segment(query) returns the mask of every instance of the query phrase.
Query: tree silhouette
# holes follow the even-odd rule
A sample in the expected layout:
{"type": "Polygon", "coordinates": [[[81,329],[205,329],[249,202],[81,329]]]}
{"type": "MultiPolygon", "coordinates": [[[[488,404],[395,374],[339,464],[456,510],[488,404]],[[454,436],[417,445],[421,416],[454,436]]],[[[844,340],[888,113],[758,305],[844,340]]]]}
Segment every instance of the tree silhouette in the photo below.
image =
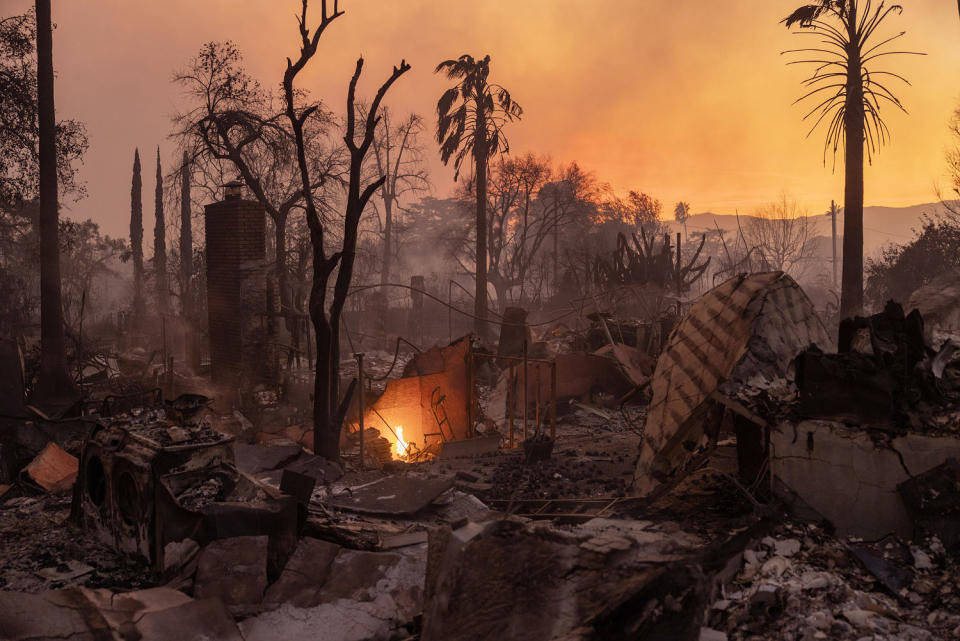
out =
{"type": "Polygon", "coordinates": [[[166,228],[163,204],[163,181],[161,169],[160,152],[158,146],[157,151],[155,201],[154,258],[153,256],[154,278],[157,310],[158,314],[165,314],[168,310],[168,291],[166,267],[167,263],[166,248],[166,228]]]}
{"type": "Polygon", "coordinates": [[[885,45],[903,36],[904,31],[873,44],[873,35],[891,13],[902,13],[902,7],[897,4],[888,5],[882,0],[876,4],[869,0],[821,0],[800,7],[782,21],[787,27],[800,26],[800,33],[817,37],[819,46],[790,50],[783,53],[800,54],[801,58],[788,64],[814,64],[814,71],[803,83],[808,92],[795,102],[812,99],[817,103],[803,118],[814,120],[810,134],[823,122],[827,125],[824,160],[831,149],[835,158],[842,145],[845,156],[845,187],[841,313],[843,318],[861,313],[863,303],[863,249],[864,151],[869,161],[889,137],[889,131],[881,116],[881,103],[886,102],[906,112],[900,101],[880,79],[894,79],[910,84],[904,77],[889,71],[870,71],[868,64],[881,57],[914,52],[882,50],[885,45]]]}
{"type": "Polygon", "coordinates": [[[684,237],[687,238],[687,220],[690,214],[690,204],[684,201],[680,201],[675,205],[674,212],[675,220],[683,225],[684,231],[684,237]]]}
{"type": "MultiPolygon", "coordinates": [[[[274,268],[282,314],[286,317],[288,331],[296,332],[286,261],[288,220],[292,211],[304,208],[304,195],[300,172],[296,159],[296,141],[286,116],[286,106],[282,98],[265,89],[245,71],[242,53],[233,42],[207,42],[185,68],[176,72],[173,79],[191,101],[190,109],[173,117],[176,130],[173,135],[187,154],[199,187],[205,186],[209,196],[219,200],[224,181],[238,174],[257,201],[263,205],[273,224],[275,253],[274,268]]],[[[298,99],[306,104],[302,107],[308,115],[300,127],[314,176],[310,189],[314,194],[339,182],[339,173],[343,171],[342,148],[332,143],[333,115],[320,101],[309,101],[305,90],[298,90],[298,99]]]]}
{"type": "Polygon", "coordinates": [[[181,312],[183,317],[192,320],[194,315],[193,304],[193,293],[191,287],[191,282],[193,271],[193,247],[192,224],[190,162],[185,150],[179,170],[180,186],[180,239],[179,243],[180,267],[181,312]]]}
{"type": "Polygon", "coordinates": [[[314,390],[314,453],[332,460],[338,459],[341,426],[352,395],[352,384],[341,401],[339,392],[340,326],[342,314],[352,280],[360,219],[366,205],[385,180],[385,175],[364,185],[363,169],[379,123],[381,103],[394,82],[411,68],[404,60],[380,86],[358,131],[356,91],[363,67],[363,58],[358,59],[347,90],[345,145],[350,159],[342,230],[336,230],[318,209],[313,187],[318,179],[310,174],[315,171],[303,127],[319,106],[298,107],[294,80],[316,53],[320,37],[329,25],[343,13],[334,0],[331,12],[326,1],[322,2],[320,24],[312,31],[307,25],[308,0],[304,0],[298,21],[300,40],[300,56],[295,60],[288,58],[282,82],[286,117],[292,130],[303,198],[303,206],[310,233],[313,263],[313,275],[309,303],[309,315],[315,331],[317,357],[314,390]],[[325,237],[331,231],[342,232],[339,250],[328,254],[325,237]],[[336,270],[333,294],[328,306],[328,284],[336,270]]]}
{"type": "MultiPolygon", "coordinates": [[[[391,111],[384,106],[372,145],[377,175],[386,177],[378,192],[383,206],[381,283],[389,283],[391,278],[393,255],[395,251],[393,244],[396,220],[395,210],[400,208],[400,199],[411,194],[427,191],[429,187],[429,175],[423,164],[423,151],[418,138],[424,129],[422,117],[412,112],[397,124],[391,124],[391,111]]],[[[365,110],[360,111],[366,117],[365,110]]]]}
{"type": "Polygon", "coordinates": [[[469,156],[473,161],[476,184],[476,253],[475,332],[482,341],[487,335],[487,238],[483,230],[487,229],[486,214],[488,160],[492,156],[510,149],[503,131],[506,122],[521,118],[522,110],[504,87],[489,82],[490,55],[478,61],[466,54],[457,59],[443,61],[436,67],[435,72],[445,72],[448,79],[457,79],[458,83],[443,94],[437,104],[438,121],[437,136],[442,161],[446,164],[453,158],[455,169],[455,181],[459,175],[463,160],[469,156]]]}
{"type": "Polygon", "coordinates": [[[135,155],[132,173],[130,230],[130,244],[133,262],[134,278],[134,298],[133,305],[134,315],[138,320],[142,317],[143,309],[142,285],[143,279],[143,258],[142,187],[141,164],[138,149],[135,149],[135,155]]]}

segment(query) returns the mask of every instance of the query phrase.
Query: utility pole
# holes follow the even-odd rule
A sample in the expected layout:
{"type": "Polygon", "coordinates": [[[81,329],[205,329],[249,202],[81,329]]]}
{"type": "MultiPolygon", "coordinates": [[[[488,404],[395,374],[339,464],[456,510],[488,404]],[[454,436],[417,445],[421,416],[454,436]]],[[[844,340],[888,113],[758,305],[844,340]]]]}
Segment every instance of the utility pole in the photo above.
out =
{"type": "Polygon", "coordinates": [[[837,265],[838,261],[837,254],[837,216],[839,212],[835,204],[835,201],[832,200],[830,210],[826,215],[830,216],[832,220],[832,249],[833,257],[832,261],[833,267],[833,278],[834,288],[838,287],[838,278],[837,265]]]}

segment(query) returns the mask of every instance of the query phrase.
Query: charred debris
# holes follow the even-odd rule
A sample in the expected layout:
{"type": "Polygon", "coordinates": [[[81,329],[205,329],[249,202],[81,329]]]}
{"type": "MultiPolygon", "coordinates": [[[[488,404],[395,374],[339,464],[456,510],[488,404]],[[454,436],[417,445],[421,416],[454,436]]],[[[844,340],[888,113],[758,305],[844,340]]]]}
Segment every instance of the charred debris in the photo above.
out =
{"type": "MultiPolygon", "coordinates": [[[[313,455],[308,384],[297,368],[266,368],[255,309],[217,288],[236,285],[210,278],[211,326],[219,329],[210,357],[197,372],[167,356],[163,370],[137,349],[100,354],[83,369],[83,393],[72,406],[26,406],[21,384],[4,387],[0,477],[0,637],[13,640],[66,638],[357,639],[767,639],[935,639],[960,635],[960,343],[892,302],[881,314],[842,322],[836,346],[804,293],[788,275],[770,272],[734,277],[695,300],[679,301],[655,320],[630,318],[620,298],[595,299],[563,323],[545,324],[519,307],[505,311],[496,344],[484,345],[469,335],[421,351],[403,336],[343,361],[343,382],[360,381],[345,417],[339,462],[313,455]]],[[[4,370],[21,371],[16,344],[3,343],[4,370]]],[[[249,267],[244,296],[258,289],[256,255],[241,262],[249,267]]],[[[424,315],[422,298],[407,313],[424,315]]]]}

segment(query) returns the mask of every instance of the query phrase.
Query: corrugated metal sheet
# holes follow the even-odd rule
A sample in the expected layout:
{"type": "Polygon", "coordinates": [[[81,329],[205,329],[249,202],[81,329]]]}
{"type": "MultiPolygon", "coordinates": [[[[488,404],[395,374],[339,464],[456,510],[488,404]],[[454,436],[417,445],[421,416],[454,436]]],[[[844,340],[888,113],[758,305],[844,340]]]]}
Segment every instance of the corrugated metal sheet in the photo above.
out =
{"type": "Polygon", "coordinates": [[[695,303],[688,314],[672,333],[660,358],[651,384],[652,396],[633,487],[642,496],[649,494],[663,478],[681,468],[691,457],[691,445],[701,441],[708,412],[716,405],[708,398],[727,381],[744,382],[757,374],[771,378],[784,375],[792,359],[812,342],[826,347],[830,341],[810,301],[793,279],[778,271],[736,277],[714,288],[695,303]]]}

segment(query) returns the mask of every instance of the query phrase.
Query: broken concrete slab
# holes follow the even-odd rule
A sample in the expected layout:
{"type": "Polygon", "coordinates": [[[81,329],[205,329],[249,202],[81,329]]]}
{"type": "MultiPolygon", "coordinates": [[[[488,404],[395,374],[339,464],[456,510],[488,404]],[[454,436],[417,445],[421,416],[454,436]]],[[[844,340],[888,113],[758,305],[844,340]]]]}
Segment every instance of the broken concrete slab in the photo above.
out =
{"type": "Polygon", "coordinates": [[[643,545],[630,538],[596,534],[569,533],[542,526],[532,526],[512,521],[494,521],[463,536],[444,528],[431,535],[427,578],[428,584],[421,639],[425,641],[512,638],[522,631],[523,638],[533,641],[564,638],[589,639],[671,639],[695,641],[699,635],[709,585],[698,565],[677,560],[692,551],[670,541],[670,535],[660,534],[655,542],[643,545]]]}
{"type": "Polygon", "coordinates": [[[321,604],[322,600],[318,595],[328,579],[332,563],[342,548],[338,545],[323,540],[310,537],[304,537],[287,563],[279,579],[271,585],[264,596],[263,603],[266,608],[275,608],[285,604],[300,608],[310,607],[321,604]]]}
{"type": "Polygon", "coordinates": [[[498,451],[500,447],[500,435],[492,435],[490,436],[483,436],[455,441],[444,442],[438,454],[438,459],[467,458],[471,458],[488,454],[498,451]]]}
{"type": "Polygon", "coordinates": [[[233,614],[244,614],[254,611],[262,601],[267,585],[268,536],[242,536],[215,540],[202,549],[199,555],[194,590],[195,596],[199,598],[219,598],[233,614]]]}
{"type": "Polygon", "coordinates": [[[951,458],[943,463],[898,485],[898,490],[917,529],[929,535],[936,535],[944,545],[949,547],[960,545],[960,464],[957,459],[951,458]]]}
{"type": "Polygon", "coordinates": [[[6,641],[50,641],[69,638],[73,641],[100,641],[104,639],[213,639],[219,641],[243,641],[238,629],[221,602],[214,599],[195,600],[180,592],[167,588],[155,588],[116,595],[108,590],[92,590],[85,588],[71,588],[35,594],[0,591],[0,637],[6,641]]]}
{"type": "Polygon", "coordinates": [[[349,489],[344,493],[330,498],[325,501],[326,506],[357,512],[373,514],[410,515],[417,513],[429,505],[444,492],[453,486],[455,478],[423,479],[401,476],[389,476],[365,485],[349,489]]]}
{"type": "Polygon", "coordinates": [[[325,458],[311,454],[303,453],[300,457],[287,465],[284,469],[312,478],[318,484],[328,484],[339,480],[343,475],[343,469],[340,465],[325,458]]]}
{"type": "Polygon", "coordinates": [[[317,544],[310,544],[298,558],[297,564],[281,577],[282,586],[275,591],[272,586],[268,599],[274,604],[281,597],[288,600],[275,609],[245,620],[240,626],[246,641],[266,641],[281,638],[287,641],[314,641],[318,636],[345,641],[383,641],[407,636],[406,626],[422,611],[426,553],[422,548],[407,548],[409,553],[376,553],[340,549],[326,572],[313,576],[306,573],[319,568],[329,557],[331,548],[321,548],[317,559],[310,559],[310,550],[317,551],[317,544]]]}
{"type": "Polygon", "coordinates": [[[58,493],[71,489],[76,479],[78,472],[78,459],[51,442],[38,454],[36,458],[21,471],[21,479],[31,484],[38,486],[51,493],[58,493]]]}
{"type": "Polygon", "coordinates": [[[913,522],[896,487],[915,475],[939,465],[949,458],[960,458],[960,439],[951,437],[935,437],[912,433],[890,439],[887,445],[875,443],[868,431],[834,422],[808,420],[796,424],[787,422],[781,424],[771,432],[771,471],[775,477],[807,504],[836,527],[838,534],[876,539],[891,533],[907,538],[913,534],[913,522]]]}
{"type": "Polygon", "coordinates": [[[713,392],[737,390],[757,378],[772,380],[789,376],[794,357],[812,344],[828,347],[831,342],[811,302],[793,279],[781,272],[768,272],[735,277],[713,289],[696,302],[672,334],[658,362],[651,384],[652,398],[633,484],[634,490],[644,497],[683,468],[695,455],[695,449],[715,432],[721,412],[717,414],[713,392]]]}
{"type": "Polygon", "coordinates": [[[267,446],[236,443],[236,462],[238,469],[242,472],[253,475],[263,472],[281,468],[291,463],[304,452],[300,445],[283,445],[267,446]]]}

